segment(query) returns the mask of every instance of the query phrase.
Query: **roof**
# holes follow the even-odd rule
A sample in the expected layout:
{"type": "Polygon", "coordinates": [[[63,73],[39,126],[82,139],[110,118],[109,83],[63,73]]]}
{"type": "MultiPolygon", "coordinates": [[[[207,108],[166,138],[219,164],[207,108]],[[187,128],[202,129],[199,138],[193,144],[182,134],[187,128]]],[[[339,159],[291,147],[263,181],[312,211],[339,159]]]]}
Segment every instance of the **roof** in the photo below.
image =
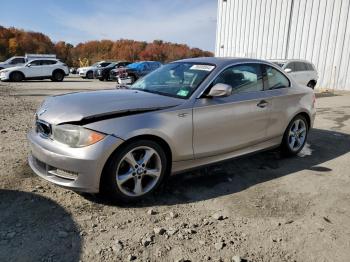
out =
{"type": "Polygon", "coordinates": [[[225,66],[228,65],[235,63],[243,63],[247,62],[266,63],[270,64],[270,62],[266,60],[255,59],[251,58],[244,58],[224,57],[200,57],[198,58],[193,58],[185,59],[174,61],[175,62],[185,62],[200,63],[204,63],[213,64],[219,67],[225,66]]]}

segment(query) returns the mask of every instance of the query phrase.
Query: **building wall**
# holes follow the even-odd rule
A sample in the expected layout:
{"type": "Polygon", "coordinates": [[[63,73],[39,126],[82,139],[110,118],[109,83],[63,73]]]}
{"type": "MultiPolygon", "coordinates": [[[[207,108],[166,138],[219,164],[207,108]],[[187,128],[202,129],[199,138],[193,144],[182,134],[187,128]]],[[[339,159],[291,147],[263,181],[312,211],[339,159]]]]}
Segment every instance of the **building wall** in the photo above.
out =
{"type": "Polygon", "coordinates": [[[249,57],[267,59],[291,58],[298,59],[305,59],[313,62],[318,70],[319,74],[318,88],[329,89],[350,90],[350,0],[218,0],[218,19],[215,56],[226,57],[249,57]]]}

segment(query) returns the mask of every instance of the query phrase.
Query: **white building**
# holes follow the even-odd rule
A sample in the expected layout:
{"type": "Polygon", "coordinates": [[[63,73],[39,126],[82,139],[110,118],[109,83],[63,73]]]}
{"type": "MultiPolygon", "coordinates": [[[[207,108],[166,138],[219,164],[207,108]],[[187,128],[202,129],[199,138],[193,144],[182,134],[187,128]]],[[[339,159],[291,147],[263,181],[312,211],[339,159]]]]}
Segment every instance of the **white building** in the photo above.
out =
{"type": "Polygon", "coordinates": [[[350,0],[218,0],[218,19],[215,56],[226,57],[249,57],[267,59],[293,59],[305,59],[313,62],[318,70],[320,76],[317,87],[327,89],[350,90],[350,0]]]}

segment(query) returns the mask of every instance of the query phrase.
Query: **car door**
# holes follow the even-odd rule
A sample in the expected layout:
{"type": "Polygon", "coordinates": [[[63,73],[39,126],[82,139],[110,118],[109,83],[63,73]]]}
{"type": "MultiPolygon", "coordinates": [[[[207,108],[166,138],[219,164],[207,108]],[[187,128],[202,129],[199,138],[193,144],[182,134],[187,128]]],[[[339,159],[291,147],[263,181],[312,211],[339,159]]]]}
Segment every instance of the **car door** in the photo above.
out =
{"type": "Polygon", "coordinates": [[[53,71],[56,63],[58,62],[54,60],[42,60],[41,63],[42,73],[41,71],[43,77],[44,76],[52,76],[53,71]]]}
{"type": "Polygon", "coordinates": [[[262,66],[259,64],[243,64],[230,67],[224,70],[213,82],[207,91],[213,86],[218,83],[224,83],[232,86],[233,90],[231,95],[227,97],[204,97],[196,100],[193,111],[193,126],[194,130],[193,139],[194,154],[196,158],[211,156],[231,152],[264,141],[266,136],[267,126],[269,119],[270,101],[263,90],[263,81],[262,66]]]}
{"type": "Polygon", "coordinates": [[[42,61],[40,60],[34,60],[27,64],[24,70],[24,73],[27,78],[33,78],[42,76],[42,64],[41,66],[42,61]]]}
{"type": "Polygon", "coordinates": [[[292,92],[290,86],[291,84],[288,78],[281,72],[275,68],[266,64],[264,67],[264,71],[266,75],[264,87],[265,88],[265,92],[270,98],[270,108],[269,112],[270,118],[269,123],[267,129],[266,139],[271,139],[282,136],[288,124],[289,118],[289,113],[295,109],[287,107],[292,106],[297,104],[298,96],[292,92]]]}

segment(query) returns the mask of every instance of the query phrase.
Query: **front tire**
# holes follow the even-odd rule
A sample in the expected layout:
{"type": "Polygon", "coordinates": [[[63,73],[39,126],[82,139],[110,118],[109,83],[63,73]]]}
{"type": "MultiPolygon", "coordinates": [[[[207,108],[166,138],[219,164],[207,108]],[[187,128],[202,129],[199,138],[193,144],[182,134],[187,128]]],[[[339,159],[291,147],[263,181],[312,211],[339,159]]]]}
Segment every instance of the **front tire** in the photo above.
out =
{"type": "Polygon", "coordinates": [[[164,149],[156,142],[149,140],[139,140],[130,143],[115,152],[108,161],[105,168],[101,183],[101,193],[106,195],[112,200],[120,202],[133,202],[145,198],[158,188],[167,174],[168,166],[168,161],[164,149]]]}
{"type": "Polygon", "coordinates": [[[303,148],[306,142],[309,129],[308,123],[305,117],[301,115],[297,115],[289,124],[284,134],[281,146],[282,152],[284,155],[289,156],[297,155],[303,148]]]}
{"type": "Polygon", "coordinates": [[[13,72],[10,76],[10,80],[14,82],[20,82],[24,80],[24,75],[22,73],[18,72],[13,72]]]}

